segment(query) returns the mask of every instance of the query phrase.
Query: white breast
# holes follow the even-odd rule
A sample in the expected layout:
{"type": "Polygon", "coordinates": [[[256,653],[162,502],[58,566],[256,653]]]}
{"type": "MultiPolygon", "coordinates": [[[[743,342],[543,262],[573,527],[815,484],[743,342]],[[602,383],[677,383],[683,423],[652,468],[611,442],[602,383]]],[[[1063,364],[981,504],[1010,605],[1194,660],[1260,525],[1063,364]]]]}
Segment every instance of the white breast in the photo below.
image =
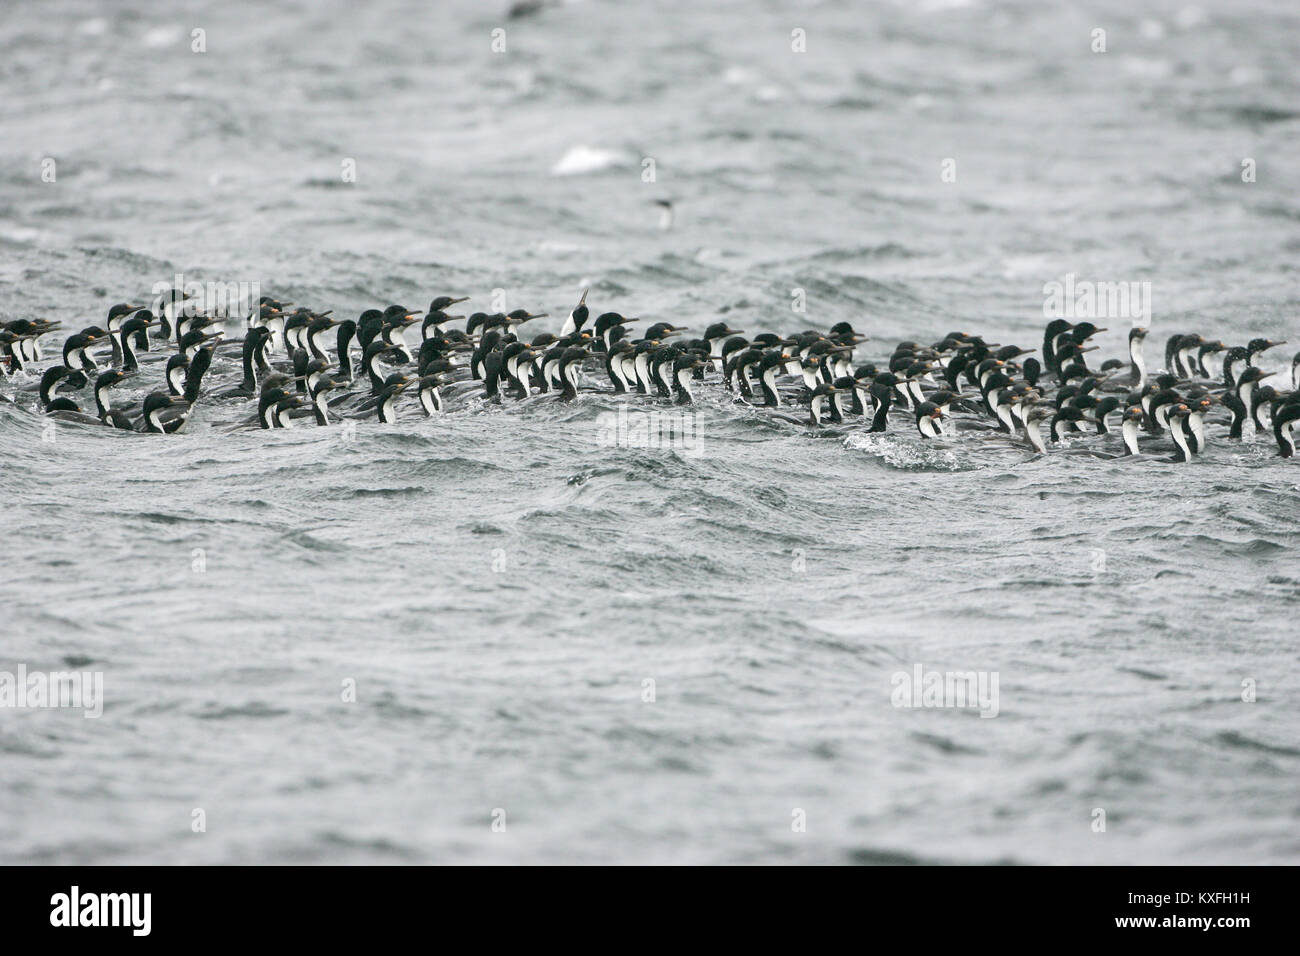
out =
{"type": "Polygon", "coordinates": [[[1130,453],[1135,455],[1138,454],[1138,434],[1139,428],[1137,422],[1131,420],[1123,422],[1122,431],[1124,441],[1130,453]]]}

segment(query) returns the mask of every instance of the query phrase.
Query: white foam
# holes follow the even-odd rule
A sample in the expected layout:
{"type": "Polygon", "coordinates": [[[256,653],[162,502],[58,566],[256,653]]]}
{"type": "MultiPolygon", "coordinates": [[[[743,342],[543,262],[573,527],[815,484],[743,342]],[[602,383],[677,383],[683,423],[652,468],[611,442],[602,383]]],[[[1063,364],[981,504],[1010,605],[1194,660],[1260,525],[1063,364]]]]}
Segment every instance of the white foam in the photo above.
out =
{"type": "Polygon", "coordinates": [[[723,82],[729,85],[750,85],[756,82],[758,78],[756,72],[745,67],[737,66],[734,65],[727,68],[723,75],[723,82]]]}
{"type": "Polygon", "coordinates": [[[864,451],[879,458],[892,467],[903,469],[965,470],[954,451],[938,447],[930,442],[918,443],[879,433],[863,433],[847,436],[844,441],[845,448],[864,451]]]}
{"type": "Polygon", "coordinates": [[[178,44],[183,36],[182,30],[177,26],[168,24],[151,28],[144,33],[142,41],[145,46],[152,48],[161,48],[178,44]]]}
{"type": "Polygon", "coordinates": [[[579,144],[569,148],[563,156],[551,169],[552,175],[561,176],[586,174],[620,166],[626,165],[626,158],[622,153],[611,150],[591,147],[579,144]]]}

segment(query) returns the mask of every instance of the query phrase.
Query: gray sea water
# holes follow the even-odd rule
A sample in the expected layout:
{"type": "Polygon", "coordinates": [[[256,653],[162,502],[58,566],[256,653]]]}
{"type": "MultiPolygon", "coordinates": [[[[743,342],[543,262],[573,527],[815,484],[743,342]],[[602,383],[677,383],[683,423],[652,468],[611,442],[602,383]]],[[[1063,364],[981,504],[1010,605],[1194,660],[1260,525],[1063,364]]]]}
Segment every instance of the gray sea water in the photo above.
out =
{"type": "MultiPolygon", "coordinates": [[[[1297,622],[1300,468],[1263,439],[1230,444],[1215,423],[1207,453],[1187,466],[1028,450],[970,433],[927,444],[904,421],[875,437],[854,426],[815,432],[736,405],[711,383],[694,411],[699,445],[682,450],[605,444],[608,395],[490,407],[472,401],[433,421],[408,404],[396,426],[228,432],[232,411],[201,403],[186,434],[160,438],[46,423],[25,405],[0,403],[0,670],[100,672],[104,712],[0,708],[0,861],[11,863],[891,863],[1300,863],[1297,622]],[[920,668],[997,676],[996,718],[969,707],[896,707],[896,676],[920,668]]],[[[1064,277],[1152,283],[1151,363],[1173,332],[1299,340],[1300,16],[1293,4],[967,2],[623,4],[590,0],[508,18],[506,3],[6,4],[0,12],[0,320],[41,315],[77,329],[172,278],[241,282],[338,315],[450,294],[550,312],[552,330],[587,285],[595,306],[700,329],[713,320],[780,333],[848,321],[870,337],[863,358],[962,329],[1030,347],[1042,342],[1044,284],[1064,277]],[[660,198],[675,201],[673,228],[659,228],[660,198]]],[[[1099,357],[1125,357],[1125,320],[1098,337],[1099,357]]],[[[1265,354],[1265,368],[1287,369],[1294,345],[1265,354]]],[[[1114,452],[1113,439],[1071,444],[1114,452]]]]}

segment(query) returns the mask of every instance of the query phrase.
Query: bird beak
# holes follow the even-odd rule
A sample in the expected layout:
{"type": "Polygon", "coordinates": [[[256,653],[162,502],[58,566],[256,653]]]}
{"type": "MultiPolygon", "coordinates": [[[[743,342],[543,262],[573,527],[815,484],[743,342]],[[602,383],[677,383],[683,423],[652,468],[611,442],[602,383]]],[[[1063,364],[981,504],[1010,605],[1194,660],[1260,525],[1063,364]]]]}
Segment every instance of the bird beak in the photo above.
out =
{"type": "Polygon", "coordinates": [[[578,306],[584,305],[589,289],[586,289],[582,294],[578,306]]]}

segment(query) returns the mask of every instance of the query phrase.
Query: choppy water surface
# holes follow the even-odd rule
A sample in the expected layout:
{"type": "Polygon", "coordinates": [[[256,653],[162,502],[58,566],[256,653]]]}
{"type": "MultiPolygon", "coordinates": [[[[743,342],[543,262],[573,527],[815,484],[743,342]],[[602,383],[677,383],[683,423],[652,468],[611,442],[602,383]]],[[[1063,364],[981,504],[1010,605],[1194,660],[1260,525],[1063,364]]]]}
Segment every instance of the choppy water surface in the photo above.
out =
{"type": "MultiPolygon", "coordinates": [[[[1299,726],[1295,708],[1300,466],[1276,458],[1271,443],[1222,441],[1189,466],[1028,451],[970,433],[927,445],[901,420],[887,436],[797,427],[739,407],[708,385],[698,407],[699,453],[602,445],[611,397],[466,407],[431,422],[411,407],[397,426],[232,433],[213,425],[234,413],[201,405],[189,434],[155,439],[64,425],[50,442],[26,407],[0,404],[0,486],[5,498],[0,669],[103,671],[106,703],[98,721],[68,711],[0,710],[0,859],[9,862],[1297,862],[1299,726]],[[999,713],[891,706],[892,675],[915,668],[998,673],[999,713]]],[[[1101,4],[1092,13],[1046,3],[656,5],[653,11],[588,1],[509,21],[491,5],[289,4],[242,9],[58,4],[0,14],[0,317],[43,315],[77,328],[171,277],[244,281],[341,315],[450,292],[563,314],[587,283],[597,306],[700,328],[712,319],[775,332],[853,321],[878,359],[901,339],[935,340],[956,327],[1031,346],[1041,339],[1043,284],[1064,275],[1153,283],[1152,362],[1172,331],[1297,340],[1298,16],[1286,5],[1101,4]],[[654,198],[677,201],[675,228],[659,230],[654,198]],[[791,288],[807,290],[808,314],[791,313],[791,288]],[[807,30],[808,53],[789,51],[793,28],[807,30]],[[1108,53],[1088,49],[1095,27],[1107,29],[1108,53]],[[206,29],[207,53],[189,51],[193,28],[206,29]],[[1242,158],[1257,160],[1257,182],[1241,182],[1242,158]],[[657,182],[642,183],[642,158],[656,159],[657,182]],[[956,159],[957,182],[940,182],[943,159],[956,159]],[[507,52],[490,52],[494,28],[506,29],[507,52]]],[[[1123,355],[1124,320],[1098,338],[1105,356],[1123,355]]]]}

